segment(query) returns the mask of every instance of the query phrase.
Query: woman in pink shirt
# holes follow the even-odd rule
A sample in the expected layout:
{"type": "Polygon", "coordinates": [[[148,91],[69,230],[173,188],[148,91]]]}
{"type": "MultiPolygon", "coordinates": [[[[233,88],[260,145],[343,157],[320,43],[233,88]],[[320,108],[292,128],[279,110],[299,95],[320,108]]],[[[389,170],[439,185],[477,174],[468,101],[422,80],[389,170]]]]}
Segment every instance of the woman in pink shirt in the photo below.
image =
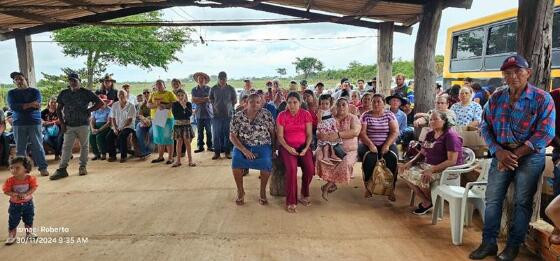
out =
{"type": "Polygon", "coordinates": [[[287,109],[279,114],[277,118],[277,133],[278,141],[280,145],[278,150],[279,156],[285,166],[286,199],[287,211],[295,214],[298,201],[306,207],[310,205],[309,196],[309,186],[315,171],[315,168],[312,155],[312,151],[309,149],[312,141],[312,117],[309,112],[300,108],[301,102],[301,98],[299,94],[295,92],[290,92],[287,97],[287,109]],[[298,164],[302,169],[302,180],[301,191],[302,197],[298,200],[297,195],[297,170],[298,164]]]}

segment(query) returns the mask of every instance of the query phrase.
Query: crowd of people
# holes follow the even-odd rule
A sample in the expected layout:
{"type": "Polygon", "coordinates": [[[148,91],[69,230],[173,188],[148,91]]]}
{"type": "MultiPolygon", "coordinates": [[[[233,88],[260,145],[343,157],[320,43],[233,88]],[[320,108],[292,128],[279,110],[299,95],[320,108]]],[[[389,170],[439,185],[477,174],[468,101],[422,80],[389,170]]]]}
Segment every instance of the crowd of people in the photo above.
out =
{"type": "MultiPolygon", "coordinates": [[[[10,74],[16,87],[8,92],[9,114],[1,118],[0,130],[5,131],[6,121],[11,125],[17,156],[10,165],[13,175],[4,186],[4,192],[10,196],[10,234],[7,243],[13,242],[17,225],[22,218],[26,226],[31,227],[33,220],[31,195],[37,186],[37,178],[27,175],[31,170],[31,163],[25,156],[30,155],[42,176],[55,180],[68,176],[67,168],[77,139],[80,145],[79,176],[87,175],[87,165],[91,145],[92,160],[101,160],[126,162],[131,155],[145,160],[156,150],[158,155],[150,161],[154,164],[164,162],[172,167],[180,167],[184,153],[190,167],[196,166],[191,154],[191,140],[197,138],[195,153],[206,151],[213,152],[212,160],[218,160],[222,155],[230,161],[237,190],[236,204],[245,205],[244,177],[249,169],[260,170],[260,204],[267,205],[266,187],[273,168],[273,160],[279,160],[284,166],[286,211],[296,214],[298,205],[311,206],[310,185],[315,175],[322,179],[321,196],[325,201],[341,185],[348,184],[354,176],[354,166],[360,161],[366,199],[373,196],[370,186],[375,166],[381,159],[393,175],[392,192],[386,199],[396,201],[394,189],[400,177],[422,200],[412,213],[422,216],[433,208],[430,185],[438,180],[445,169],[463,163],[463,140],[453,126],[480,129],[492,158],[488,184],[482,245],[469,256],[474,260],[497,254],[496,239],[500,225],[502,206],[509,183],[515,182],[514,216],[506,248],[498,257],[503,260],[514,259],[526,234],[532,210],[532,198],[544,166],[544,151],[549,143],[559,149],[554,105],[560,106],[560,90],[552,96],[527,82],[531,70],[523,56],[512,56],[505,60],[502,67],[505,85],[492,94],[471,79],[465,79],[463,86],[454,85],[444,92],[436,85],[434,110],[416,113],[414,109],[414,88],[406,83],[404,75],[396,75],[397,85],[386,98],[376,91],[375,77],[369,83],[359,79],[354,87],[346,77],[342,79],[334,91],[325,90],[325,85],[320,82],[310,87],[306,81],[292,82],[284,89],[277,80],[267,82],[264,91],[253,86],[248,78],[240,95],[227,81],[227,73],[219,72],[217,84],[209,88],[210,77],[201,71],[192,75],[196,85],[188,96],[179,79],[172,79],[172,89],[167,89],[163,80],[157,80],[153,89],[146,89],[135,97],[130,94],[130,84],[117,89],[111,75],[101,79],[101,89],[94,92],[80,86],[80,77],[73,73],[68,75],[68,88],[48,100],[47,107],[41,111],[42,98],[38,89],[28,86],[25,76],[18,72],[10,74]],[[60,162],[57,170],[50,176],[45,158],[44,143],[60,162]],[[429,126],[425,139],[418,143],[417,129],[429,126]],[[406,159],[405,151],[419,145],[418,153],[406,159]],[[298,195],[297,167],[301,168],[301,190],[298,195]],[[13,191],[18,185],[25,190],[13,191]],[[196,122],[196,136],[193,126],[196,122]]],[[[560,192],[560,177],[556,177],[555,191],[560,192]]],[[[548,213],[560,212],[551,207],[548,213]]],[[[557,148],[555,162],[560,157],[557,148]]]]}

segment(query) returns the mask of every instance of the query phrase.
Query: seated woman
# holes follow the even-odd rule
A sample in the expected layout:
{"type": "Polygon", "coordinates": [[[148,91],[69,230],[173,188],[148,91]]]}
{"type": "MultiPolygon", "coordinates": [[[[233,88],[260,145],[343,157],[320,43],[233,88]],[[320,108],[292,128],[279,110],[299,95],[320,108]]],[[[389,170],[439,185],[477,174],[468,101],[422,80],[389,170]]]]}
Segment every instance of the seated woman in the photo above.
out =
{"type": "Polygon", "coordinates": [[[111,123],[109,118],[111,111],[110,107],[113,103],[113,101],[108,99],[106,95],[100,93],[99,98],[102,100],[104,104],[101,108],[91,113],[90,122],[90,126],[89,143],[92,149],[94,156],[91,160],[106,160],[106,153],[107,135],[111,129],[111,123]]]}
{"type": "Polygon", "coordinates": [[[300,108],[301,100],[299,93],[295,92],[290,92],[287,96],[287,109],[283,111],[278,115],[277,122],[277,134],[279,146],[278,153],[280,158],[285,166],[286,200],[286,210],[290,213],[295,213],[298,201],[305,206],[310,206],[309,195],[309,187],[315,172],[313,157],[310,147],[312,140],[312,116],[308,111],[300,108]],[[302,198],[298,199],[297,191],[298,187],[297,182],[297,170],[298,164],[302,169],[302,183],[301,188],[302,198]]]}
{"type": "Polygon", "coordinates": [[[49,101],[47,106],[48,107],[41,111],[42,124],[43,128],[43,143],[47,145],[53,149],[55,156],[55,160],[60,160],[61,152],[63,141],[63,134],[60,130],[60,122],[56,110],[57,106],[56,97],[52,97],[49,101]]]}
{"type": "Polygon", "coordinates": [[[366,112],[362,115],[360,120],[362,125],[359,137],[361,142],[358,148],[358,155],[362,160],[362,167],[364,183],[366,191],[364,196],[367,198],[372,197],[372,193],[369,189],[369,184],[372,180],[373,171],[380,156],[385,159],[386,165],[393,174],[394,178],[393,183],[393,194],[389,196],[389,201],[395,201],[394,189],[397,181],[397,170],[398,154],[395,142],[399,134],[399,130],[397,121],[394,115],[391,111],[385,109],[385,104],[384,97],[380,94],[374,94],[372,100],[372,110],[366,112]]]}
{"type": "Polygon", "coordinates": [[[361,97],[361,101],[360,106],[356,109],[358,109],[358,116],[360,116],[364,113],[370,111],[372,108],[372,101],[373,93],[371,92],[367,92],[361,97]]]}
{"type": "Polygon", "coordinates": [[[269,111],[261,106],[266,101],[257,94],[250,94],[247,99],[247,108],[239,112],[234,115],[230,124],[230,139],[234,146],[232,157],[232,166],[233,174],[237,187],[237,196],[236,203],[243,206],[245,193],[243,185],[243,177],[246,169],[255,169],[260,171],[260,196],[259,203],[264,206],[268,203],[266,195],[266,188],[272,168],[272,158],[274,142],[276,137],[273,117],[269,111]]]}
{"type": "Polygon", "coordinates": [[[436,97],[436,101],[435,110],[431,110],[426,113],[419,113],[415,114],[414,127],[419,128],[427,127],[429,123],[430,116],[434,111],[438,111],[447,114],[447,117],[451,126],[455,126],[455,115],[454,111],[450,110],[449,107],[448,94],[444,94],[436,97]]]}
{"type": "Polygon", "coordinates": [[[462,138],[451,128],[447,114],[437,111],[430,115],[430,127],[433,129],[427,135],[420,152],[411,160],[399,168],[399,172],[402,179],[405,180],[410,187],[422,200],[417,209],[412,212],[415,214],[422,215],[428,212],[432,207],[430,184],[440,179],[442,171],[449,167],[463,164],[462,151],[462,138]]]}
{"type": "MultiPolygon", "coordinates": [[[[344,98],[339,98],[336,103],[335,129],[336,133],[318,133],[319,141],[331,143],[342,140],[341,146],[345,154],[341,161],[334,164],[329,164],[321,159],[325,158],[324,151],[319,147],[316,152],[316,173],[327,183],[321,187],[322,192],[322,196],[326,201],[328,193],[332,193],[336,188],[336,183],[349,183],[351,177],[353,173],[353,165],[357,162],[358,136],[360,132],[361,125],[358,117],[349,112],[349,102],[344,98]]],[[[324,99],[320,99],[321,105],[331,100],[324,99]]]]}
{"type": "Polygon", "coordinates": [[[482,107],[477,103],[472,101],[472,90],[468,87],[463,87],[460,89],[459,96],[460,102],[453,104],[450,109],[455,112],[457,126],[466,126],[478,128],[480,124],[482,115],[482,107]]]}
{"type": "Polygon", "coordinates": [[[352,91],[351,92],[351,100],[349,101],[351,105],[356,106],[354,107],[359,108],[361,106],[360,93],[358,90],[354,90],[352,91]]]}
{"type": "Polygon", "coordinates": [[[127,161],[128,147],[127,141],[129,135],[136,135],[134,130],[136,115],[136,108],[132,103],[128,102],[126,90],[118,90],[118,96],[119,100],[112,105],[111,110],[111,130],[107,135],[107,150],[109,154],[109,162],[116,161],[116,151],[115,142],[117,142],[119,146],[119,150],[121,155],[120,162],[123,163],[127,161]]]}
{"type": "Polygon", "coordinates": [[[141,159],[145,159],[150,155],[153,150],[152,141],[152,132],[151,127],[152,123],[151,121],[150,110],[147,105],[147,103],[149,96],[149,90],[144,90],[144,93],[137,96],[137,103],[136,105],[137,115],[135,131],[136,134],[139,153],[138,153],[141,159]]]}

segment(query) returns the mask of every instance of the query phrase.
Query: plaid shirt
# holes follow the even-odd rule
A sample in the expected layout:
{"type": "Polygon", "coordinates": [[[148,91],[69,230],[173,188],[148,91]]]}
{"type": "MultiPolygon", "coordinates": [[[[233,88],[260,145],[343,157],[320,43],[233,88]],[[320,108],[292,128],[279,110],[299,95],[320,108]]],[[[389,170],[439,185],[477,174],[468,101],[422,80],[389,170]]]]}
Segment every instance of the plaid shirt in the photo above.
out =
{"type": "Polygon", "coordinates": [[[555,108],[554,103],[550,95],[546,92],[529,84],[522,93],[518,101],[514,104],[510,106],[510,95],[508,86],[499,89],[493,94],[484,108],[481,129],[482,134],[491,154],[495,154],[497,150],[502,149],[514,148],[525,144],[537,153],[544,153],[547,145],[553,138],[555,134],[555,108]]]}

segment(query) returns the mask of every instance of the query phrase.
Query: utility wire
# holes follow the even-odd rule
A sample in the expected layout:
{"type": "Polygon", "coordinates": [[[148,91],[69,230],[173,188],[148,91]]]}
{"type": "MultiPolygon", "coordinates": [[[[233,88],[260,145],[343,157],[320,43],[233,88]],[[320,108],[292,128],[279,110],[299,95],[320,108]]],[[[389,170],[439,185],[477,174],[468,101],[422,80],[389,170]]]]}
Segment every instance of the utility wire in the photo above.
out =
{"type": "MultiPolygon", "coordinates": [[[[352,39],[375,38],[379,36],[373,35],[358,35],[356,36],[332,37],[312,37],[290,38],[259,38],[237,39],[205,39],[206,42],[262,42],[285,41],[310,40],[347,40],[352,39]]],[[[44,40],[33,40],[30,42],[43,43],[61,42],[94,43],[115,43],[138,42],[176,42],[178,41],[164,40],[159,41],[137,40],[70,40],[66,41],[44,40]]]]}

